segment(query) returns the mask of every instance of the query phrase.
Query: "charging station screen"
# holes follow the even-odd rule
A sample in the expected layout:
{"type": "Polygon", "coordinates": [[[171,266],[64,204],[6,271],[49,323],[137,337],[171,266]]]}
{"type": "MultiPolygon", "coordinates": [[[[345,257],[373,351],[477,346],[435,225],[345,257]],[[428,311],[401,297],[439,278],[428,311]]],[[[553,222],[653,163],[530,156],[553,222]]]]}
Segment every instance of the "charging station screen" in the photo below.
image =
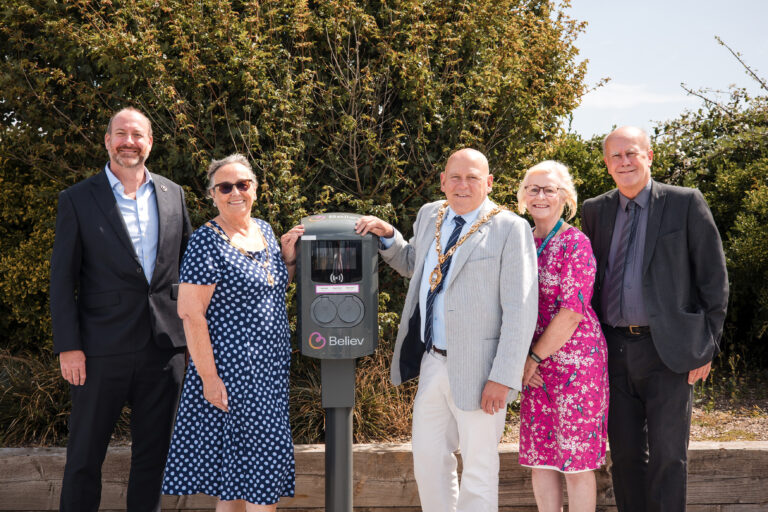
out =
{"type": "Polygon", "coordinates": [[[317,240],[312,242],[311,257],[311,279],[315,282],[337,284],[342,283],[356,282],[362,280],[362,240],[337,240],[329,241],[317,240]]]}

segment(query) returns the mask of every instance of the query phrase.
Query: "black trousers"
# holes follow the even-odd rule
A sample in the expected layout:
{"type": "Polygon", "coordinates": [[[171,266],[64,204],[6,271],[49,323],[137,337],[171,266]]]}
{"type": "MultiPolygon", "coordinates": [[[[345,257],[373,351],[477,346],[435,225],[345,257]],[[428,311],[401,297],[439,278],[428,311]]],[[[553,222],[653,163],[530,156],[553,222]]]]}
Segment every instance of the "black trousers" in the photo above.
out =
{"type": "Polygon", "coordinates": [[[610,384],[610,406],[608,424],[614,494],[619,512],[682,511],[686,510],[687,473],[687,452],[692,410],[692,386],[687,383],[688,375],[673,372],[665,366],[659,357],[650,335],[626,335],[604,324],[603,328],[608,344],[608,360],[610,384]]]}
{"type": "Polygon", "coordinates": [[[127,511],[160,511],[161,484],[170,441],[171,431],[180,394],[185,362],[183,349],[159,349],[150,341],[140,351],[121,355],[86,358],[86,383],[81,386],[70,386],[72,406],[69,422],[69,437],[60,504],[61,512],[98,512],[101,496],[101,468],[111,436],[122,409],[127,402],[131,408],[131,464],[127,496],[127,511]]]}

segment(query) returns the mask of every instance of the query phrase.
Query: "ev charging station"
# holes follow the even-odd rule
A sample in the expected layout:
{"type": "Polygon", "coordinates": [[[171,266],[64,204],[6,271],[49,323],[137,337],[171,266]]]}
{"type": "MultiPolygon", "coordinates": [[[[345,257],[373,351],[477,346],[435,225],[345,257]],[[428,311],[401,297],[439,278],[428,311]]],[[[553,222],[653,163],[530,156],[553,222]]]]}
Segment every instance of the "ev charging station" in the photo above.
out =
{"type": "Polygon", "coordinates": [[[298,325],[302,355],[321,360],[322,403],[326,414],[325,445],[325,503],[327,512],[352,512],[353,502],[352,435],[355,382],[355,359],[374,353],[378,339],[378,239],[370,233],[364,236],[356,235],[354,225],[361,215],[345,213],[326,213],[304,217],[301,222],[306,229],[300,240],[297,271],[298,325]]]}

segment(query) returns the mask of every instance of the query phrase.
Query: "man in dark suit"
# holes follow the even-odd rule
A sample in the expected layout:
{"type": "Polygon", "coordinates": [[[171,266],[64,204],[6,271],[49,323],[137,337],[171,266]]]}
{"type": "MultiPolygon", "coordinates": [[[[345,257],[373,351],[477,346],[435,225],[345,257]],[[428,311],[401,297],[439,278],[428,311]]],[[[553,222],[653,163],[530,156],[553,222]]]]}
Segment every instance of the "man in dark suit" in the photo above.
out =
{"type": "Polygon", "coordinates": [[[146,170],[144,164],[153,144],[150,120],[139,111],[128,107],[111,118],[104,138],[109,160],[103,171],[60,193],[50,277],[50,297],[55,354],[59,355],[62,375],[70,384],[72,405],[66,463],[61,495],[60,511],[98,511],[101,494],[101,468],[112,432],[125,403],[130,404],[132,450],[127,502],[128,511],[159,511],[161,481],[183,376],[185,341],[182,325],[175,308],[180,263],[191,229],[180,186],[146,170]]]}
{"type": "Polygon", "coordinates": [[[613,131],[604,141],[604,161],[618,188],[583,203],[583,231],[591,240],[599,266],[593,305],[599,316],[607,339],[610,385],[610,406],[608,427],[615,498],[619,511],[678,511],[686,508],[687,450],[691,418],[693,383],[708,376],[713,358],[718,352],[728,299],[728,283],[722,243],[709,208],[699,190],[666,185],[652,180],[650,171],[653,155],[647,134],[638,128],[622,127],[613,131]]]}

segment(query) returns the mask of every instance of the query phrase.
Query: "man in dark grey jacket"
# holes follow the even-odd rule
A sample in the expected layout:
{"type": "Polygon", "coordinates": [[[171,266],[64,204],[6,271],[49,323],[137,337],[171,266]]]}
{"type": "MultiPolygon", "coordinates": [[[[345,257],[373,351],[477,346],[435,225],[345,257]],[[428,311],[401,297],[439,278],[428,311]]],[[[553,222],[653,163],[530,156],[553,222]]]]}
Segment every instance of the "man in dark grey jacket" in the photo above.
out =
{"type": "Polygon", "coordinates": [[[608,344],[610,387],[610,407],[608,425],[615,496],[619,511],[686,510],[687,450],[691,418],[692,385],[709,374],[713,357],[718,353],[728,298],[728,283],[722,243],[709,208],[699,190],[665,185],[652,180],[650,171],[653,155],[647,134],[636,127],[621,127],[609,134],[604,143],[604,161],[618,188],[585,202],[583,206],[583,231],[591,240],[598,263],[598,270],[593,305],[601,320],[608,344]]]}

